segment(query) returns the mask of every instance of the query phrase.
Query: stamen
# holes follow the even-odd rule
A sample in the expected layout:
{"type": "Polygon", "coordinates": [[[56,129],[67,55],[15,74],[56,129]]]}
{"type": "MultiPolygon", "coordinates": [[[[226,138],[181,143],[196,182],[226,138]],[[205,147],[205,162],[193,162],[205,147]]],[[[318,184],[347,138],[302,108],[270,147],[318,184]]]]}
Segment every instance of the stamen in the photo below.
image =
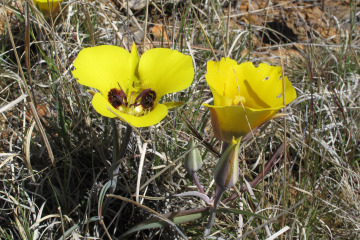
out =
{"type": "Polygon", "coordinates": [[[147,94],[152,90],[149,88],[144,90],[136,97],[136,98],[134,102],[136,103],[136,102],[146,94],[147,94]]]}

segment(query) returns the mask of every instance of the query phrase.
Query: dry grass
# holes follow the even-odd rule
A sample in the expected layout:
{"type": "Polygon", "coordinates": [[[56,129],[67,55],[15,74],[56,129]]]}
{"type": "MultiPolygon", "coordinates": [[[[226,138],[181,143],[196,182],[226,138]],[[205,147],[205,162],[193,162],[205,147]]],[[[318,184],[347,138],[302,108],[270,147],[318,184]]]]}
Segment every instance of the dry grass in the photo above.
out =
{"type": "MultiPolygon", "coordinates": [[[[296,45],[283,43],[270,45],[262,42],[265,27],[234,17],[227,23],[228,1],[195,1],[191,6],[187,0],[174,5],[169,1],[149,1],[149,15],[146,23],[145,8],[138,10],[123,8],[120,1],[95,0],[91,1],[64,1],[61,12],[56,19],[46,20],[32,6],[26,15],[23,2],[10,0],[0,3],[2,16],[0,67],[0,176],[0,239],[105,239],[109,236],[115,240],[126,230],[154,214],[142,207],[102,195],[112,171],[111,165],[125,133],[125,124],[99,116],[91,106],[91,96],[70,74],[72,62],[82,48],[102,44],[111,44],[128,48],[134,40],[139,46],[139,51],[155,47],[170,47],[191,55],[194,59],[196,74],[192,87],[182,92],[165,96],[165,100],[188,102],[170,114],[163,121],[155,126],[132,132],[130,142],[126,149],[126,157],[122,159],[115,194],[135,201],[135,193],[150,197],[161,197],[196,189],[182,166],[188,140],[193,133],[187,126],[184,119],[216,150],[220,151],[220,143],[213,137],[208,112],[201,104],[212,99],[204,78],[207,61],[221,58],[225,53],[238,61],[270,62],[278,65],[283,64],[285,72],[297,90],[298,98],[284,110],[287,114],[286,121],[278,119],[264,125],[258,133],[241,147],[241,167],[243,176],[239,188],[255,178],[286,137],[286,153],[258,185],[231,202],[226,202],[226,206],[260,214],[269,218],[269,222],[248,216],[227,213],[217,214],[212,232],[213,236],[226,239],[236,239],[242,236],[246,239],[274,239],[277,232],[283,233],[282,239],[356,239],[360,237],[359,200],[360,121],[359,50],[358,27],[356,2],[348,6],[349,18],[333,20],[339,27],[334,39],[324,38],[310,23],[296,45]],[[6,31],[6,18],[11,25],[11,32],[6,31]],[[137,186],[138,175],[142,176],[139,190],[137,186]],[[142,154],[143,168],[138,169],[142,154]],[[14,40],[15,50],[9,38],[14,40]]],[[[178,230],[193,239],[201,238],[208,218],[180,225],[141,231],[131,237],[141,239],[179,239],[178,230]]],[[[161,200],[152,200],[140,197],[139,203],[159,213],[206,207],[198,198],[180,198],[161,200]]],[[[200,181],[211,196],[214,187],[211,183],[216,158],[202,142],[198,143],[204,158],[204,168],[198,173],[200,181]]],[[[271,16],[271,11],[290,10],[298,11],[298,6],[275,4],[258,12],[260,17],[271,16]]],[[[307,24],[299,13],[298,26],[307,24]]],[[[229,190],[224,197],[230,196],[236,190],[229,190]]]]}

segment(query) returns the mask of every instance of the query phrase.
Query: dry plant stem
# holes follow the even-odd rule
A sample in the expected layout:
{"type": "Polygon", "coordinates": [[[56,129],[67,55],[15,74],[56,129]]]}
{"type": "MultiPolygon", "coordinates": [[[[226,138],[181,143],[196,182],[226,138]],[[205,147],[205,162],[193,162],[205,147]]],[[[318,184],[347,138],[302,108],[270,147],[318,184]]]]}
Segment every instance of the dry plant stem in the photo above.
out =
{"type": "MultiPolygon", "coordinates": [[[[287,171],[287,163],[286,152],[286,148],[284,148],[284,158],[283,163],[284,161],[283,176],[284,180],[283,187],[283,208],[286,208],[287,198],[286,189],[287,191],[287,181],[286,177],[287,171]]],[[[286,105],[285,96],[285,92],[284,67],[283,58],[281,54],[281,50],[279,47],[281,65],[282,67],[282,87],[283,93],[282,91],[283,103],[284,107],[286,105]]],[[[287,141],[287,136],[286,138],[287,132],[287,125],[286,116],[284,116],[284,128],[283,143],[286,147],[287,141]]],[[[285,215],[283,215],[282,222],[282,228],[284,228],[285,224],[285,215]]],[[[283,239],[283,235],[281,235],[281,239],[283,239]]]]}
{"type": "Polygon", "coordinates": [[[293,209],[298,207],[299,206],[304,202],[306,198],[304,198],[291,207],[283,211],[283,212],[269,220],[265,222],[257,227],[246,233],[238,239],[238,240],[242,239],[246,237],[252,233],[273,222],[278,218],[288,213],[293,209]]]}
{"type": "Polygon", "coordinates": [[[230,52],[228,51],[229,47],[229,36],[230,28],[229,30],[230,18],[231,6],[231,2],[230,0],[228,7],[228,13],[226,25],[226,31],[227,29],[226,38],[226,42],[224,50],[224,55],[225,57],[229,57],[230,52]]]}
{"type": "MultiPolygon", "coordinates": [[[[25,76],[21,66],[20,60],[17,52],[12,33],[9,21],[8,20],[8,16],[6,11],[4,11],[5,19],[6,26],[9,34],[9,36],[13,49],[16,60],[20,74],[22,79],[27,93],[29,98],[29,103],[31,112],[34,117],[34,118],[39,129],[46,146],[52,165],[55,167],[55,162],[53,153],[45,132],[45,131],[41,123],[35,106],[34,103],[30,90],[27,84],[25,76]]],[[[4,6],[6,5],[4,0],[3,2],[4,6]]]]}
{"type": "Polygon", "coordinates": [[[195,172],[193,172],[192,176],[195,183],[198,189],[201,193],[205,194],[205,192],[201,184],[198,179],[197,173],[195,172]]]}
{"type": "MultiPolygon", "coordinates": [[[[140,203],[139,198],[140,186],[142,173],[145,159],[146,152],[147,146],[147,142],[145,142],[140,152],[141,152],[140,162],[139,163],[137,180],[136,189],[136,202],[140,203]]],[[[146,193],[146,190],[145,191],[146,193]]]]}
{"type": "MultiPolygon", "coordinates": [[[[251,187],[255,187],[263,178],[271,169],[276,163],[276,161],[281,154],[284,148],[285,144],[283,142],[274,154],[272,157],[266,165],[264,169],[250,184],[251,187]]],[[[223,200],[223,203],[225,203],[233,200],[239,196],[237,195],[239,194],[235,193],[234,194],[227,198],[223,200]]],[[[248,188],[246,187],[242,187],[239,191],[242,193],[248,191],[248,188]]]]}
{"type": "Polygon", "coordinates": [[[146,11],[145,16],[144,31],[143,46],[143,52],[145,52],[146,37],[147,31],[148,18],[149,4],[149,0],[146,0],[146,11]]]}
{"type": "Polygon", "coordinates": [[[210,143],[204,140],[202,136],[198,132],[195,128],[193,128],[191,124],[183,115],[178,113],[178,117],[179,115],[193,134],[199,141],[203,142],[206,148],[213,153],[216,157],[220,157],[221,156],[219,152],[214,149],[210,143]]]}
{"type": "Polygon", "coordinates": [[[111,240],[112,240],[112,239],[105,225],[105,224],[102,219],[100,219],[100,223],[104,229],[104,230],[106,233],[107,237],[111,240]]]}
{"type": "Polygon", "coordinates": [[[96,42],[95,44],[94,34],[94,30],[91,22],[91,19],[89,11],[88,6],[84,4],[85,5],[82,5],[85,15],[87,23],[89,29],[89,33],[90,37],[91,46],[95,46],[96,42]]]}
{"type": "MultiPolygon", "coordinates": [[[[128,52],[129,50],[129,48],[127,44],[126,44],[122,35],[120,32],[113,23],[111,19],[107,14],[101,6],[100,9],[103,14],[110,24],[113,29],[115,30],[116,34],[117,38],[118,36],[119,41],[121,41],[124,47],[128,52]]],[[[105,4],[107,3],[102,2],[105,4]]],[[[109,7],[111,6],[109,5],[108,5],[109,7]]]]}
{"type": "Polygon", "coordinates": [[[210,42],[206,33],[203,27],[201,22],[200,21],[194,8],[192,3],[191,2],[191,7],[195,16],[200,27],[210,48],[211,48],[211,52],[213,53],[213,56],[216,62],[218,61],[214,50],[211,43],[210,42]]]}
{"type": "Polygon", "coordinates": [[[63,235],[63,239],[67,238],[65,236],[65,235],[64,220],[61,209],[61,207],[58,207],[58,209],[61,221],[61,227],[63,235]]]}

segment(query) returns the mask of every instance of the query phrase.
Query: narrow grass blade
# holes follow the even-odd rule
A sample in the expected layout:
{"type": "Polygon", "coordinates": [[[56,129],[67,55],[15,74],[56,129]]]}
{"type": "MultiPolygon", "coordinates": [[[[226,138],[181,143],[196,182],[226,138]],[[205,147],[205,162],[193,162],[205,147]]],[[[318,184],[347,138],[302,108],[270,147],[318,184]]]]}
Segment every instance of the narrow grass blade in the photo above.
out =
{"type": "Polygon", "coordinates": [[[229,213],[240,214],[247,215],[249,216],[263,219],[267,220],[270,219],[261,215],[246,211],[237,209],[229,208],[219,208],[214,211],[217,213],[221,212],[224,213],[229,213]]]}

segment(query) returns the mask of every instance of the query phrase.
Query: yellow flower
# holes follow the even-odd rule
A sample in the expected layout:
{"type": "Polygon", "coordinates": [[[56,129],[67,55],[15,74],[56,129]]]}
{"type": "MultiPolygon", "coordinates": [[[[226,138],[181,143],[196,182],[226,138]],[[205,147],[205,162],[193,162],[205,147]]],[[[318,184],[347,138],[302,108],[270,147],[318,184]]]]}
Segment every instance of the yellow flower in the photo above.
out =
{"type": "MultiPolygon", "coordinates": [[[[207,64],[207,73],[205,77],[214,97],[214,106],[206,104],[203,105],[210,108],[211,120],[215,135],[220,140],[230,142],[234,136],[236,138],[247,135],[251,130],[276,116],[277,111],[284,107],[283,102],[283,85],[282,70],[281,66],[272,67],[262,62],[257,68],[250,62],[242,63],[238,65],[236,61],[229,58],[222,58],[219,62],[209,61],[207,64]]],[[[285,104],[292,102],[296,97],[296,92],[287,77],[284,77],[285,87],[285,104]]]]}
{"type": "Polygon", "coordinates": [[[62,1],[63,0],[33,0],[34,3],[37,8],[42,12],[45,17],[50,17],[50,15],[54,17],[57,13],[59,9],[59,6],[62,1]]]}
{"type": "Polygon", "coordinates": [[[92,104],[96,111],[104,116],[112,118],[119,116],[123,120],[136,127],[144,127],[153,125],[161,121],[168,114],[168,109],[177,104],[172,102],[159,104],[159,100],[163,95],[179,91],[188,87],[192,82],[194,75],[194,71],[191,57],[170,49],[160,48],[148,50],[142,56],[140,60],[137,51],[136,45],[134,43],[130,53],[121,47],[106,45],[82,49],[73,64],[75,69],[72,73],[79,83],[86,86],[98,89],[101,93],[96,93],[93,97],[92,104]],[[109,107],[112,111],[108,110],[109,107]]]}

